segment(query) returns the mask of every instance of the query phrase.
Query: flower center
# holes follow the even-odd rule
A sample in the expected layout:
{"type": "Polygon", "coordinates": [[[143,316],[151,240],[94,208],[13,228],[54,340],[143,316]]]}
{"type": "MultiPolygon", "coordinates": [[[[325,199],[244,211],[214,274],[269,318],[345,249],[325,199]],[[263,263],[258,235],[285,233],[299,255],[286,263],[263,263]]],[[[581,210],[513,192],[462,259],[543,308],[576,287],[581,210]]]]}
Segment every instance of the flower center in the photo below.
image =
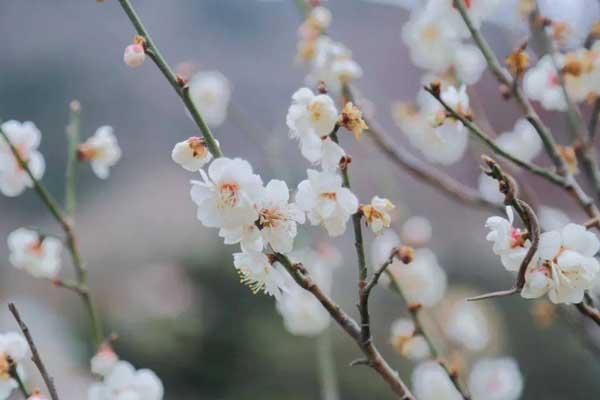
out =
{"type": "Polygon", "coordinates": [[[40,239],[33,243],[32,243],[28,246],[28,250],[34,255],[40,258],[43,254],[43,240],[40,239]]]}
{"type": "Polygon", "coordinates": [[[321,119],[323,112],[323,104],[319,102],[312,102],[312,103],[308,105],[308,110],[310,111],[312,120],[317,121],[321,119]]]}
{"type": "Polygon", "coordinates": [[[560,80],[558,74],[554,73],[550,75],[548,80],[548,84],[552,86],[556,86],[560,85],[560,80]]]}
{"type": "Polygon", "coordinates": [[[208,150],[204,143],[204,139],[197,137],[192,137],[188,139],[188,144],[193,154],[192,154],[194,158],[205,158],[207,154],[208,150]]]}
{"type": "Polygon", "coordinates": [[[433,24],[428,25],[424,30],[423,28],[422,35],[423,39],[429,42],[433,42],[439,38],[440,34],[438,27],[433,24]]]}
{"type": "Polygon", "coordinates": [[[102,157],[103,151],[99,148],[86,143],[79,145],[78,152],[78,156],[81,161],[91,161],[96,160],[102,157]]]}
{"type": "Polygon", "coordinates": [[[523,247],[524,245],[525,239],[523,233],[520,229],[516,228],[512,228],[511,233],[511,247],[514,248],[519,247],[523,247]]]}
{"type": "Polygon", "coordinates": [[[320,196],[322,199],[331,200],[336,200],[337,195],[336,194],[335,192],[323,192],[325,193],[321,193],[320,196]]]}
{"type": "Polygon", "coordinates": [[[279,209],[273,208],[265,208],[260,211],[259,220],[259,225],[264,228],[274,228],[278,226],[281,221],[285,220],[285,216],[279,209]]]}
{"type": "Polygon", "coordinates": [[[234,207],[238,204],[239,200],[239,191],[240,187],[238,183],[234,182],[224,182],[219,187],[219,199],[218,208],[230,208],[234,207]]]}
{"type": "Polygon", "coordinates": [[[10,361],[8,357],[9,356],[4,353],[0,353],[0,379],[4,379],[5,380],[10,378],[10,361]]]}

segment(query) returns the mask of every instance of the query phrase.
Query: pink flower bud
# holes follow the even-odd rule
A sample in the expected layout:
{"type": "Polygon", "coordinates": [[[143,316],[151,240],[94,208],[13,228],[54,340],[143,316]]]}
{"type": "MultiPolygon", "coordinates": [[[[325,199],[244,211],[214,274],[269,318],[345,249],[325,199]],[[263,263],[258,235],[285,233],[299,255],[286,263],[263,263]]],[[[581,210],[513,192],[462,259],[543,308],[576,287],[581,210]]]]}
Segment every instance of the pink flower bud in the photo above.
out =
{"type": "Polygon", "coordinates": [[[145,60],[145,52],[143,46],[140,44],[131,44],[126,47],[123,58],[125,63],[129,66],[133,68],[141,66],[145,60]]]}

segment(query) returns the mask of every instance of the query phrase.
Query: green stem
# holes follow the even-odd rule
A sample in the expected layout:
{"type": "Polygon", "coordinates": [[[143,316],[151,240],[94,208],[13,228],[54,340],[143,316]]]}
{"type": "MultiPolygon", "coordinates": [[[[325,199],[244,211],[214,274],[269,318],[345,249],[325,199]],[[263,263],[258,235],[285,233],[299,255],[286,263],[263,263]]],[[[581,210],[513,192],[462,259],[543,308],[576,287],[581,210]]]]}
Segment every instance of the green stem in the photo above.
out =
{"type": "Polygon", "coordinates": [[[127,15],[134,27],[137,33],[145,39],[146,43],[146,54],[151,58],[182,100],[201,132],[212,155],[216,158],[224,156],[210,129],[190,97],[188,88],[176,75],[166,61],[131,4],[130,0],[118,0],[121,6],[127,15]]]}
{"type": "Polygon", "coordinates": [[[72,218],[74,218],[76,207],[76,194],[77,178],[78,156],[78,148],[80,141],[80,103],[75,100],[70,103],[70,112],[69,123],[67,126],[66,133],[68,145],[68,156],[66,173],[65,196],[65,208],[66,214],[72,218]]]}
{"type": "Polygon", "coordinates": [[[21,393],[22,393],[25,399],[28,399],[30,396],[29,392],[23,381],[17,371],[16,366],[15,367],[11,367],[11,371],[10,374],[11,378],[15,380],[21,393]]]}

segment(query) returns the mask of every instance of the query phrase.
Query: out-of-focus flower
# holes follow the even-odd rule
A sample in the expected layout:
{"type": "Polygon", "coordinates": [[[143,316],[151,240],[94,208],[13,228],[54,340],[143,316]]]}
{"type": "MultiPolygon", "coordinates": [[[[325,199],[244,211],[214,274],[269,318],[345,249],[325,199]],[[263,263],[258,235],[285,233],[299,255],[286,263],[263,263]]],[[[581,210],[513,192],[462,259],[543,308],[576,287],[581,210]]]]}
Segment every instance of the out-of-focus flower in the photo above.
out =
{"type": "Polygon", "coordinates": [[[420,216],[412,216],[406,220],[402,226],[400,233],[403,242],[409,245],[420,247],[428,243],[432,236],[432,227],[430,222],[427,218],[420,216]]]}
{"type": "Polygon", "coordinates": [[[343,84],[348,83],[353,80],[361,77],[363,72],[359,64],[353,60],[351,51],[344,45],[324,35],[320,35],[318,38],[309,42],[311,44],[306,48],[311,49],[307,52],[310,63],[309,68],[309,73],[306,78],[306,83],[310,86],[315,86],[322,81],[330,92],[339,93],[343,84]]]}
{"type": "Polygon", "coordinates": [[[255,204],[255,208],[258,212],[258,219],[251,224],[233,229],[221,229],[219,235],[225,238],[225,243],[230,244],[240,242],[244,251],[261,251],[265,245],[269,244],[275,252],[286,253],[292,251],[294,239],[297,233],[297,223],[303,224],[306,216],[294,203],[289,203],[289,192],[286,182],[279,180],[271,180],[266,186],[259,201],[255,204]]]}
{"type": "Polygon", "coordinates": [[[422,334],[415,334],[415,326],[412,320],[405,318],[394,321],[391,327],[390,340],[395,349],[403,356],[412,360],[421,360],[430,357],[431,353],[428,342],[422,334]]]}
{"type": "Polygon", "coordinates": [[[485,239],[493,243],[493,253],[501,257],[502,263],[507,270],[512,271],[517,271],[531,244],[524,231],[518,228],[513,227],[514,214],[512,207],[506,207],[508,219],[496,216],[488,218],[485,225],[490,231],[485,239]]]}
{"type": "Polygon", "coordinates": [[[420,305],[424,307],[431,307],[441,300],[444,295],[446,289],[447,281],[446,272],[439,266],[436,255],[430,250],[425,248],[415,250],[414,259],[409,264],[405,264],[400,260],[396,260],[387,268],[393,275],[397,283],[402,290],[407,300],[410,305],[420,305]]]}
{"type": "Polygon", "coordinates": [[[424,361],[417,366],[413,371],[412,376],[412,384],[415,397],[420,400],[461,400],[462,397],[453,384],[444,368],[434,361],[424,361]]]}
{"type": "Polygon", "coordinates": [[[292,279],[280,263],[271,264],[269,259],[265,254],[258,252],[242,252],[240,253],[234,253],[234,265],[240,275],[241,282],[247,285],[254,294],[261,292],[279,299],[282,293],[286,291],[290,284],[292,279]]]}
{"type": "Polygon", "coordinates": [[[376,234],[381,233],[384,229],[389,228],[391,221],[391,217],[389,213],[395,209],[395,207],[393,203],[387,199],[376,196],[372,197],[371,204],[361,205],[360,208],[366,220],[367,225],[371,227],[372,231],[376,234]]]}
{"type": "Polygon", "coordinates": [[[140,67],[144,62],[146,57],[144,47],[141,43],[135,43],[127,46],[124,52],[123,59],[126,65],[133,68],[140,67]]]}
{"type": "Polygon", "coordinates": [[[512,131],[505,132],[499,135],[496,140],[497,145],[504,150],[519,159],[528,162],[534,159],[542,150],[542,142],[533,125],[523,117],[516,122],[512,131]]]}
{"type": "Polygon", "coordinates": [[[79,145],[78,152],[79,159],[83,161],[90,162],[92,170],[99,178],[104,179],[108,178],[110,174],[110,169],[118,162],[121,157],[122,153],[115,136],[113,132],[113,128],[109,126],[101,126],[96,131],[93,136],[89,137],[85,142],[79,145]]]}
{"type": "Polygon", "coordinates": [[[48,398],[42,394],[39,390],[34,390],[28,398],[27,400],[48,400],[48,398]]]}
{"type": "Polygon", "coordinates": [[[448,313],[444,324],[443,329],[448,338],[454,342],[459,344],[465,348],[472,351],[480,351],[489,343],[490,337],[490,327],[484,311],[477,303],[460,301],[453,304],[448,313]]]}
{"type": "Polygon", "coordinates": [[[198,171],[212,159],[212,155],[208,149],[204,139],[199,137],[191,137],[186,140],[178,143],[174,147],[171,154],[173,161],[185,169],[192,172],[198,171]]]}
{"type": "Polygon", "coordinates": [[[220,71],[199,71],[189,80],[189,93],[190,97],[207,124],[214,127],[218,127],[225,121],[230,100],[231,94],[231,86],[227,78],[220,71]]]}
{"type": "Polygon", "coordinates": [[[325,94],[321,94],[315,95],[309,88],[300,88],[292,97],[292,103],[288,111],[286,118],[286,122],[289,129],[290,137],[299,140],[302,155],[313,163],[318,163],[323,156],[322,143],[322,139],[328,136],[333,130],[336,124],[338,117],[337,109],[332,98],[325,94]]]}
{"type": "Polygon", "coordinates": [[[578,303],[582,301],[585,291],[593,287],[600,271],[600,265],[594,256],[600,248],[600,241],[595,234],[587,230],[584,226],[570,223],[560,231],[552,231],[543,233],[540,238],[539,250],[536,254],[537,260],[529,266],[526,275],[526,283],[521,293],[524,298],[537,298],[547,293],[550,300],[554,303],[578,303]]]}
{"type": "Polygon", "coordinates": [[[92,357],[90,362],[91,372],[100,376],[104,376],[108,375],[115,366],[120,359],[109,344],[102,344],[96,354],[92,357]]]}
{"type": "Polygon", "coordinates": [[[52,279],[56,277],[61,267],[61,254],[63,247],[61,241],[53,237],[42,237],[35,231],[24,228],[19,228],[9,235],[7,240],[10,253],[10,262],[18,269],[22,269],[34,277],[52,279]]]}
{"type": "Polygon", "coordinates": [[[552,24],[547,28],[559,45],[565,48],[572,49],[582,46],[594,23],[600,19],[600,7],[597,1],[591,0],[573,0],[566,2],[547,0],[537,0],[541,15],[551,20],[552,24]]]}
{"type": "MultiPolygon", "coordinates": [[[[282,315],[286,329],[294,335],[313,337],[319,334],[329,326],[330,320],[329,314],[312,294],[303,289],[292,281],[288,288],[276,302],[277,311],[282,315]]],[[[327,248],[327,251],[316,251],[308,249],[293,252],[289,256],[291,261],[295,263],[301,263],[309,272],[321,289],[327,293],[331,291],[333,269],[339,264],[339,255],[332,257],[330,253],[338,253],[336,249],[327,248]]]]}
{"type": "Polygon", "coordinates": [[[163,385],[159,377],[152,371],[148,369],[141,369],[137,370],[129,363],[125,361],[119,361],[113,367],[108,374],[104,376],[103,382],[94,384],[89,388],[88,395],[88,400],[136,400],[140,399],[149,400],[162,400],[164,393],[163,385]]]}
{"type": "Polygon", "coordinates": [[[25,360],[29,352],[28,344],[23,336],[14,332],[8,332],[0,335],[0,399],[4,400],[9,398],[13,390],[18,387],[16,380],[10,374],[12,363],[16,363],[16,371],[20,378],[24,372],[20,363],[25,360]]]}
{"type": "Polygon", "coordinates": [[[310,169],[308,169],[308,179],[299,183],[295,199],[299,208],[307,213],[309,219],[312,225],[323,225],[330,236],[340,236],[345,230],[347,222],[351,215],[357,211],[358,207],[358,199],[349,189],[342,186],[342,180],[339,175],[326,171],[320,172],[310,169]]]}
{"type": "MultiPolygon", "coordinates": [[[[395,231],[391,229],[387,229],[380,235],[376,236],[372,243],[371,248],[371,259],[374,265],[378,266],[383,264],[390,256],[393,250],[399,247],[401,243],[400,238],[395,231]]],[[[384,279],[388,276],[383,274],[380,279],[384,279]]]]}
{"type": "Polygon", "coordinates": [[[532,99],[540,102],[544,108],[551,110],[566,111],[567,105],[556,68],[551,55],[544,55],[535,66],[531,68],[525,73],[523,82],[525,94],[532,99]]]}
{"type": "MultiPolygon", "coordinates": [[[[28,121],[21,123],[14,120],[10,120],[0,124],[0,129],[5,133],[11,143],[16,149],[22,160],[26,162],[35,179],[41,179],[45,170],[45,162],[43,157],[37,149],[41,140],[41,133],[33,123],[28,121]]],[[[3,138],[0,138],[0,190],[4,195],[12,197],[20,195],[28,187],[33,187],[33,182],[25,170],[14,156],[10,147],[3,138]]]]}
{"type": "Polygon", "coordinates": [[[569,218],[562,210],[555,208],[541,205],[538,209],[537,214],[541,228],[545,231],[560,230],[571,221],[569,218]]]}
{"type": "Polygon", "coordinates": [[[499,189],[498,182],[493,178],[482,172],[479,176],[478,181],[478,189],[482,197],[486,200],[493,203],[498,204],[502,204],[504,200],[505,196],[501,193],[499,189]]]}
{"type": "Polygon", "coordinates": [[[469,377],[469,389],[474,400],[517,400],[521,395],[523,387],[523,379],[516,361],[508,357],[503,358],[485,358],[477,361],[473,367],[469,377]]]}
{"type": "Polygon", "coordinates": [[[254,205],[260,198],[263,189],[262,180],[259,175],[254,174],[251,165],[246,161],[238,158],[233,159],[223,157],[215,160],[209,165],[208,176],[203,170],[199,171],[202,177],[203,181],[192,181],[191,197],[198,207],[197,217],[204,226],[232,229],[254,223],[258,218],[258,213],[254,205]]]}

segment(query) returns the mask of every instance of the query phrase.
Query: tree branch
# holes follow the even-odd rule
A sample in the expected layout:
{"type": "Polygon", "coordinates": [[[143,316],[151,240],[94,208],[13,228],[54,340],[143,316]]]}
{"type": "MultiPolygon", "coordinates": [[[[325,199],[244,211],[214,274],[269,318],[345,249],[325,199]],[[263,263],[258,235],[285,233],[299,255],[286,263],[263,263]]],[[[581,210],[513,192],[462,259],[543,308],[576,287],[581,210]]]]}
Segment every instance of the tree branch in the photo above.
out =
{"type": "Polygon", "coordinates": [[[30,332],[29,329],[22,319],[14,303],[9,303],[8,307],[19,326],[28,343],[32,353],[32,360],[38,369],[48,389],[52,400],[59,400],[59,399],[53,379],[49,374],[41,358],[30,332]]]}

